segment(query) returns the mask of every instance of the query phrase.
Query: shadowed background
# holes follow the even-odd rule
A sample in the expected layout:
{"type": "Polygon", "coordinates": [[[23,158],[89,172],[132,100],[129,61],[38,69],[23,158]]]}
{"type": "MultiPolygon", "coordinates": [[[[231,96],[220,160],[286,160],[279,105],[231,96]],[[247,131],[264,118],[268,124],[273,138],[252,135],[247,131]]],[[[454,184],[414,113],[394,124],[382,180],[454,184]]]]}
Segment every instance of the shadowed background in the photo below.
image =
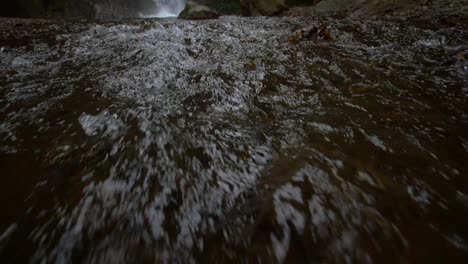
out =
{"type": "MultiPolygon", "coordinates": [[[[111,19],[120,18],[132,18],[151,15],[157,13],[159,9],[169,7],[179,11],[181,5],[185,5],[186,0],[85,0],[11,0],[0,2],[0,16],[5,17],[17,17],[40,18],[38,17],[69,18],[111,19]]],[[[240,14],[239,0],[196,0],[195,2],[207,5],[223,14],[240,14]]],[[[320,0],[290,0],[286,3],[291,6],[313,4],[320,0]]]]}

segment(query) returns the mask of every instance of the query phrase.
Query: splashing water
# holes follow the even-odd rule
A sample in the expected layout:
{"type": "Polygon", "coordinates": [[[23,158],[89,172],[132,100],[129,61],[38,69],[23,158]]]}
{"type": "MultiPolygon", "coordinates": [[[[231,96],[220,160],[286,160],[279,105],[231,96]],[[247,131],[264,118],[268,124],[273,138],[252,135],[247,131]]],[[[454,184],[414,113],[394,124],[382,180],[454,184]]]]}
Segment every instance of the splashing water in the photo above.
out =
{"type": "Polygon", "coordinates": [[[150,17],[158,18],[177,17],[184,8],[187,1],[185,0],[151,0],[155,3],[156,9],[149,13],[149,15],[141,16],[143,17],[151,18],[150,17]]]}

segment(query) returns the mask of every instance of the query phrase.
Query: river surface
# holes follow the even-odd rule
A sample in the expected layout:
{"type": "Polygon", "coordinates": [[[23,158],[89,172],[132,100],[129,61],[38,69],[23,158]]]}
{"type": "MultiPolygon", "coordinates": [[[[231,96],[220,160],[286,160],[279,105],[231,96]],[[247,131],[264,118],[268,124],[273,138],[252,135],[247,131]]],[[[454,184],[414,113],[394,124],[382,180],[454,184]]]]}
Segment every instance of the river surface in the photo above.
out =
{"type": "Polygon", "coordinates": [[[429,21],[394,18],[365,21],[357,19],[307,17],[263,18],[222,17],[218,20],[197,22],[172,19],[146,19],[112,22],[1,20],[0,32],[0,263],[399,263],[462,263],[468,256],[468,28],[444,21],[429,21]],[[314,35],[297,43],[288,42],[288,37],[297,29],[321,26],[328,25],[333,40],[314,35]]]}

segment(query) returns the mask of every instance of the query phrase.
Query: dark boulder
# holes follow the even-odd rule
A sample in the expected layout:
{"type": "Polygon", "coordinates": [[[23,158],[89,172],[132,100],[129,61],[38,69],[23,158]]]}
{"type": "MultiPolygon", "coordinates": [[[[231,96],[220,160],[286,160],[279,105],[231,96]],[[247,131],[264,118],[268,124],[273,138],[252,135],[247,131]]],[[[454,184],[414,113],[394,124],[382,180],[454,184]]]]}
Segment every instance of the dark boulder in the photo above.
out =
{"type": "Polygon", "coordinates": [[[220,14],[214,10],[207,6],[196,3],[192,1],[188,1],[184,10],[180,13],[178,18],[183,19],[195,20],[208,19],[216,19],[220,17],[220,14]]]}
{"type": "Polygon", "coordinates": [[[240,0],[241,10],[243,16],[270,16],[277,15],[288,9],[285,3],[285,0],[240,0]]]}

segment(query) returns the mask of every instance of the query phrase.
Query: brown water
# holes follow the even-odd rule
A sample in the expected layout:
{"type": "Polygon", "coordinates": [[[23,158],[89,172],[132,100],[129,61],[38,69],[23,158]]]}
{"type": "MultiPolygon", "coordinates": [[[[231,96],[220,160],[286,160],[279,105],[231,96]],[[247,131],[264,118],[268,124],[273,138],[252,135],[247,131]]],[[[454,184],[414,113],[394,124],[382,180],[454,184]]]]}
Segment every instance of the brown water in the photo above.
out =
{"type": "Polygon", "coordinates": [[[388,19],[379,21],[309,18],[246,18],[224,17],[216,21],[140,20],[96,23],[80,22],[1,20],[0,29],[0,263],[188,263],[195,262],[275,263],[353,263],[464,262],[468,256],[468,50],[468,28],[435,21],[388,19]],[[288,38],[295,29],[322,25],[327,24],[335,41],[326,41],[316,37],[294,44],[288,43],[288,38]]]}

